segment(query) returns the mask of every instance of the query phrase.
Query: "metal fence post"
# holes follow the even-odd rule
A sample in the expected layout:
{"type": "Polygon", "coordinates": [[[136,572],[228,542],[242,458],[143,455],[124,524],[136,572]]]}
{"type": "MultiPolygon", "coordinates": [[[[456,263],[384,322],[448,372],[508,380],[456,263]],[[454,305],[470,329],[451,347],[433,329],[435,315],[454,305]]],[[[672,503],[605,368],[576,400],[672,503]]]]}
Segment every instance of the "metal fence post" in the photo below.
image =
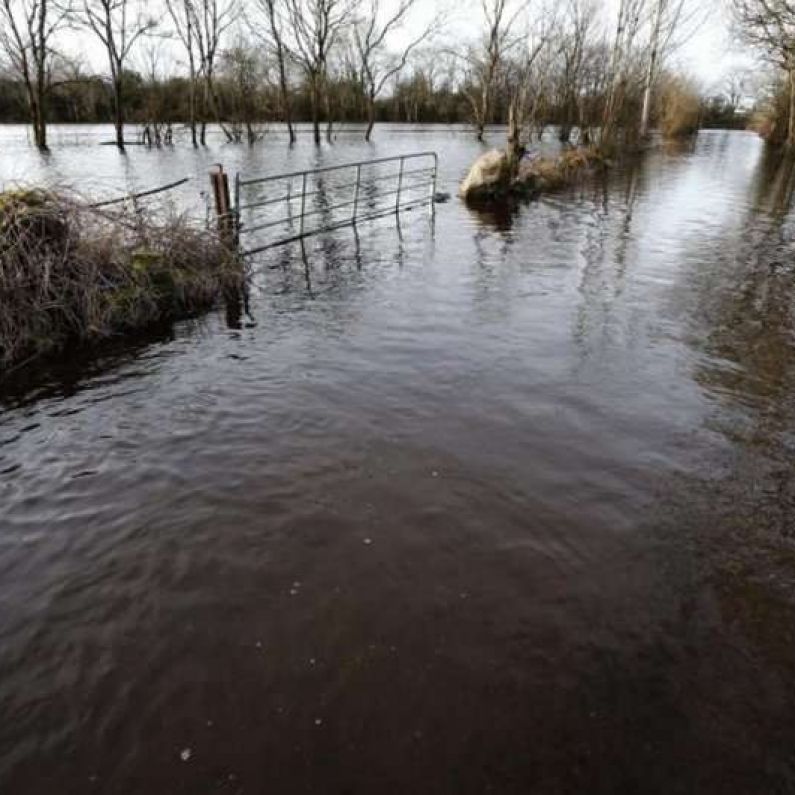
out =
{"type": "Polygon", "coordinates": [[[307,174],[305,171],[302,176],[301,203],[300,228],[300,234],[303,238],[304,233],[305,213],[306,196],[307,178],[307,174]]]}
{"type": "Polygon", "coordinates": [[[431,194],[428,198],[430,203],[428,208],[432,216],[436,206],[436,181],[439,170],[439,159],[435,154],[433,157],[433,171],[431,175],[431,194]]]}
{"type": "Polygon", "coordinates": [[[228,175],[224,172],[222,164],[217,164],[210,173],[210,179],[213,192],[218,229],[221,238],[228,244],[234,241],[234,233],[231,215],[231,206],[229,190],[228,175]]]}
{"type": "Polygon", "coordinates": [[[236,172],[235,178],[234,195],[233,221],[234,223],[234,240],[235,246],[239,246],[239,235],[241,223],[240,208],[240,200],[241,186],[240,173],[236,172]]]}
{"type": "Polygon", "coordinates": [[[437,189],[438,165],[438,156],[434,154],[434,162],[430,187],[430,195],[429,199],[430,201],[429,210],[432,216],[435,211],[435,201],[437,189]]]}
{"type": "Polygon", "coordinates": [[[287,193],[286,197],[288,218],[292,222],[292,179],[289,179],[287,183],[287,193]]]}
{"type": "Polygon", "coordinates": [[[396,214],[399,214],[400,208],[403,177],[405,158],[401,157],[398,177],[398,181],[396,201],[396,214]]]}
{"type": "Polygon", "coordinates": [[[351,221],[355,224],[357,216],[361,174],[361,164],[358,164],[356,171],[356,181],[354,191],[353,207],[351,221]]]}

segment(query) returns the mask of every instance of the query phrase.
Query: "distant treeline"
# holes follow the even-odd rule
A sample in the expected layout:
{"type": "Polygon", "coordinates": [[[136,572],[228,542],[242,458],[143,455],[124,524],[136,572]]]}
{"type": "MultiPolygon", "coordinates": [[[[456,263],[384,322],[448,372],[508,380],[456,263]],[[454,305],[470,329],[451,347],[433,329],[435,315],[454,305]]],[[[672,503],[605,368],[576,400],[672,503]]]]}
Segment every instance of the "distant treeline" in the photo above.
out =
{"type": "MultiPolygon", "coordinates": [[[[463,124],[472,123],[472,111],[466,92],[444,84],[435,86],[421,72],[398,81],[391,96],[375,101],[375,122],[463,124]]],[[[126,117],[128,122],[142,126],[162,126],[168,123],[185,125],[190,119],[188,78],[176,77],[165,80],[147,80],[138,73],[127,70],[123,77],[126,117]]],[[[54,82],[48,97],[48,118],[51,123],[112,123],[114,119],[113,95],[108,85],[98,78],[81,78],[54,82]]],[[[368,123],[367,101],[355,81],[334,81],[328,87],[333,123],[368,123]]],[[[247,95],[245,120],[254,125],[285,121],[278,89],[263,82],[247,95]]],[[[702,100],[702,126],[709,128],[744,129],[748,122],[748,116],[741,112],[722,94],[702,100]]],[[[30,111],[24,85],[20,81],[0,77],[0,123],[27,123],[30,111]]],[[[221,77],[217,83],[216,93],[221,118],[232,124],[241,116],[240,91],[221,77]]],[[[292,121],[309,122],[313,119],[309,89],[296,89],[291,94],[292,121]]],[[[510,97],[496,91],[486,124],[508,124],[510,97]]],[[[565,123],[566,107],[547,101],[543,122],[546,126],[565,123]]],[[[208,114],[206,121],[214,121],[214,114],[208,114]]]]}
{"type": "MultiPolygon", "coordinates": [[[[376,100],[376,122],[461,123],[471,121],[471,112],[464,93],[443,87],[434,91],[420,75],[398,83],[391,97],[376,100]]],[[[163,122],[188,122],[190,118],[189,96],[190,80],[182,77],[151,81],[132,71],[125,71],[123,78],[126,121],[139,124],[163,122]]],[[[99,79],[82,78],[54,83],[48,95],[48,120],[53,123],[112,123],[114,119],[113,96],[109,86],[99,79]]],[[[262,82],[246,95],[246,108],[241,108],[239,88],[220,77],[215,86],[219,116],[232,122],[242,115],[254,123],[284,121],[278,90],[262,82]]],[[[367,122],[366,99],[355,83],[343,81],[331,81],[328,90],[334,122],[367,122]]],[[[0,77],[0,123],[27,123],[30,117],[29,104],[22,82],[0,77]]],[[[312,118],[310,91],[299,87],[291,92],[292,120],[308,123],[312,118]]],[[[508,109],[496,106],[492,115],[494,124],[504,119],[508,109]]],[[[207,121],[215,121],[215,110],[207,113],[207,121]]]]}

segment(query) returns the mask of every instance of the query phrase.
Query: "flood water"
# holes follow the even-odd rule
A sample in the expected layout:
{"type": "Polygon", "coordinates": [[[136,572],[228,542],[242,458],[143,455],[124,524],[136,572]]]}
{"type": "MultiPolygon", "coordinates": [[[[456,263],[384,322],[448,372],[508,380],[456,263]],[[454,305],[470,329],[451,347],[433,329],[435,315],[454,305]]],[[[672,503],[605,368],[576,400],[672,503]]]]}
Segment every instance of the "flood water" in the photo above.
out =
{"type": "MultiPolygon", "coordinates": [[[[182,793],[450,793],[711,793],[753,795],[795,793],[795,276],[791,178],[749,133],[704,132],[691,149],[657,150],[564,192],[493,215],[469,210],[454,198],[435,212],[406,215],[399,230],[388,220],[311,239],[304,261],[298,246],[264,256],[254,276],[249,321],[229,329],[223,312],[5,384],[0,405],[0,792],[12,795],[182,793]]],[[[0,180],[85,181],[97,195],[197,175],[184,200],[195,199],[210,163],[262,173],[433,148],[441,155],[441,189],[451,193],[480,148],[463,130],[380,128],[371,147],[349,134],[317,152],[306,139],[290,152],[279,137],[253,147],[118,152],[96,145],[97,131],[53,133],[54,153],[42,161],[13,127],[0,134],[0,180]]]]}

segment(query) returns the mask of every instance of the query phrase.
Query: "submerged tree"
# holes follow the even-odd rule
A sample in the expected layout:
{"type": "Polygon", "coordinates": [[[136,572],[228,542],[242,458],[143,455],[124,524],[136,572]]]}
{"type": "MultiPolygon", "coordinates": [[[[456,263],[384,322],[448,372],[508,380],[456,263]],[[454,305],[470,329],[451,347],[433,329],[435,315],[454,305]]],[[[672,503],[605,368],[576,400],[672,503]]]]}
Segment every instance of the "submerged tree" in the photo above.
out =
{"type": "Polygon", "coordinates": [[[353,28],[353,36],[357,61],[357,70],[362,92],[365,98],[367,125],[365,140],[370,141],[375,122],[376,101],[389,81],[396,77],[405,67],[412,52],[429,38],[439,24],[439,17],[427,26],[396,53],[389,50],[389,41],[394,33],[400,31],[412,9],[417,6],[419,0],[402,0],[385,14],[381,0],[369,0],[366,10],[356,21],[353,28]]]}
{"type": "Polygon", "coordinates": [[[238,39],[232,46],[224,50],[221,58],[219,76],[223,91],[223,100],[224,130],[229,141],[240,142],[245,139],[250,145],[262,137],[257,122],[265,102],[263,95],[263,86],[267,86],[269,82],[266,68],[258,52],[251,47],[242,39],[238,39]]]}
{"type": "Polygon", "coordinates": [[[568,0],[563,17],[563,31],[559,38],[558,44],[561,62],[559,94],[562,116],[558,139],[563,143],[570,142],[572,130],[575,125],[583,126],[581,100],[585,92],[583,83],[586,70],[590,40],[595,26],[596,16],[596,6],[593,0],[568,0]]]}
{"type": "Polygon", "coordinates": [[[194,147],[198,147],[197,122],[197,101],[199,73],[197,67],[195,20],[195,8],[193,0],[166,0],[166,5],[172,20],[176,34],[186,53],[188,65],[189,92],[188,97],[188,121],[191,133],[191,142],[194,147]]]}
{"type": "Polygon", "coordinates": [[[336,45],[340,42],[347,27],[352,23],[358,0],[284,0],[289,38],[287,46],[291,56],[304,72],[309,91],[311,118],[315,143],[320,144],[321,140],[320,125],[321,103],[325,102],[327,121],[327,138],[331,138],[332,119],[329,114],[328,84],[331,53],[336,45]]]}
{"type": "Polygon", "coordinates": [[[215,86],[216,69],[221,51],[222,38],[238,19],[239,11],[237,0],[191,0],[193,11],[193,27],[197,50],[199,56],[200,72],[203,88],[203,111],[200,129],[200,140],[202,145],[206,145],[207,120],[210,113],[221,126],[228,141],[234,140],[234,135],[224,126],[221,118],[215,86]]]}
{"type": "Polygon", "coordinates": [[[619,120],[619,116],[626,96],[632,52],[641,24],[646,0],[619,0],[616,21],[616,31],[610,56],[609,85],[604,111],[601,141],[603,146],[611,146],[614,140],[619,120]]]}
{"type": "Polygon", "coordinates": [[[254,0],[255,6],[264,16],[264,23],[255,19],[251,25],[252,30],[256,32],[259,37],[274,53],[278,70],[279,92],[281,111],[287,126],[290,144],[294,144],[296,140],[292,117],[292,105],[288,75],[288,52],[284,28],[286,7],[284,0],[254,0]]]}
{"type": "Polygon", "coordinates": [[[555,22],[551,15],[542,14],[535,32],[526,36],[521,58],[515,73],[510,99],[508,119],[508,149],[513,171],[517,168],[524,146],[521,131],[527,126],[532,126],[537,121],[542,98],[548,88],[551,66],[549,59],[542,58],[546,51],[551,40],[555,22]]]}
{"type": "Polygon", "coordinates": [[[113,100],[116,144],[120,150],[124,150],[124,98],[123,94],[125,66],[137,41],[157,26],[156,20],[145,13],[143,3],[132,0],[84,0],[85,18],[89,27],[104,46],[109,63],[113,100]]]}
{"type": "Polygon", "coordinates": [[[461,56],[467,65],[467,78],[468,88],[464,91],[471,107],[478,140],[482,142],[486,125],[490,122],[492,113],[494,88],[510,52],[516,45],[519,39],[514,30],[518,18],[525,9],[521,4],[516,8],[511,7],[510,0],[480,0],[486,26],[485,35],[480,43],[467,49],[461,56]]]}
{"type": "Polygon", "coordinates": [[[690,8],[687,0],[653,0],[652,21],[649,43],[647,49],[641,115],[639,125],[639,135],[641,139],[648,137],[651,116],[652,98],[655,87],[665,65],[666,56],[679,44],[678,37],[684,33],[686,37],[691,35],[704,20],[703,9],[697,6],[690,8]]]}
{"type": "Polygon", "coordinates": [[[0,7],[0,44],[11,67],[23,82],[27,97],[30,118],[36,146],[42,150],[47,150],[47,110],[48,96],[51,86],[51,73],[53,53],[52,40],[67,22],[72,11],[69,0],[59,3],[52,0],[2,0],[0,7]]]}

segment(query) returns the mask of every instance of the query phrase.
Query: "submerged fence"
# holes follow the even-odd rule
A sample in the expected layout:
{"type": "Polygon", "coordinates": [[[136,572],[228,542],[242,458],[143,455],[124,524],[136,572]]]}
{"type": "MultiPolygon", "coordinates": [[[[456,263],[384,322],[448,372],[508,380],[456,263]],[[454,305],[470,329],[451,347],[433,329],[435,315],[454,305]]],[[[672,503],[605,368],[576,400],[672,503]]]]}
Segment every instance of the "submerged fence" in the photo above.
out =
{"type": "MultiPolygon", "coordinates": [[[[219,233],[229,246],[248,256],[312,236],[388,216],[426,206],[432,215],[437,195],[438,157],[435,152],[427,151],[279,174],[247,178],[237,172],[231,192],[228,176],[219,163],[210,171],[211,194],[219,233]]],[[[130,203],[136,208],[138,201],[173,191],[189,181],[185,178],[164,186],[90,204],[90,208],[103,209],[130,203]]]]}
{"type": "Polygon", "coordinates": [[[223,227],[224,219],[234,220],[234,239],[244,255],[248,256],[314,235],[403,212],[426,204],[433,213],[438,174],[438,155],[434,152],[422,152],[281,174],[243,179],[238,172],[234,184],[234,204],[229,201],[228,188],[221,183],[213,185],[219,222],[223,227]]]}

